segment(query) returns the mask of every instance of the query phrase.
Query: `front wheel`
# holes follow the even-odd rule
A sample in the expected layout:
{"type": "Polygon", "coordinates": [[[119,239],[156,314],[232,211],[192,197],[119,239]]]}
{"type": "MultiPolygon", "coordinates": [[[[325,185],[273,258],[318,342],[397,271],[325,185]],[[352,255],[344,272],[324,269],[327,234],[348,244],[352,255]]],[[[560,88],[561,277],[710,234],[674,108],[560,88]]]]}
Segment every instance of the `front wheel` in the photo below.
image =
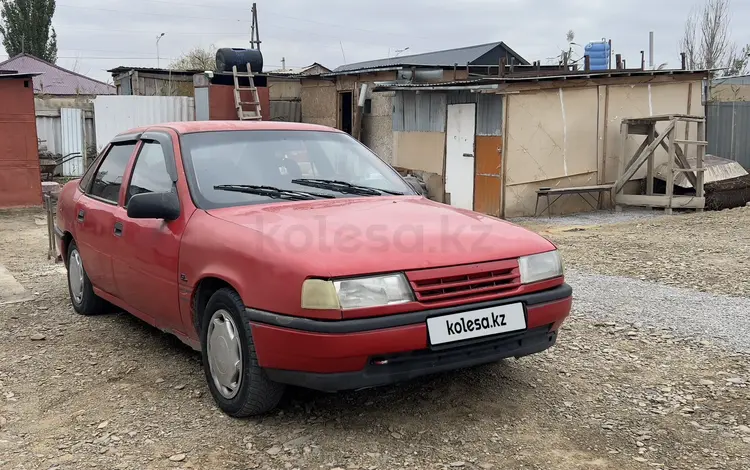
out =
{"type": "Polygon", "coordinates": [[[69,292],[71,302],[76,313],[87,316],[95,315],[101,313],[104,309],[106,304],[104,300],[99,297],[94,293],[92,284],[85,270],[81,256],[75,241],[71,241],[67,251],[67,272],[69,292]]]}
{"type": "Polygon", "coordinates": [[[225,288],[219,290],[210,298],[203,315],[201,338],[204,371],[210,392],[220,409],[230,416],[238,418],[264,414],[273,410],[281,400],[285,386],[268,380],[258,362],[249,323],[243,320],[244,305],[237,293],[233,289],[225,288]]]}

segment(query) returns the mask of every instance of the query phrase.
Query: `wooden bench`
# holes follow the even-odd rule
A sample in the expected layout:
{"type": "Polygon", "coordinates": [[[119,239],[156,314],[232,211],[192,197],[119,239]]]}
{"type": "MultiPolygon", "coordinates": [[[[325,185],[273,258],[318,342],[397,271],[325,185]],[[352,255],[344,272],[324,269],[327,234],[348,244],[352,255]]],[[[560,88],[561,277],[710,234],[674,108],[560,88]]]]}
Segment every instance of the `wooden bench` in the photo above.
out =
{"type": "Polygon", "coordinates": [[[595,210],[601,207],[601,197],[603,193],[610,193],[610,200],[614,184],[605,184],[599,185],[575,187],[559,188],[542,187],[537,190],[537,197],[535,209],[535,217],[544,213],[545,209],[548,213],[548,215],[551,219],[551,207],[561,196],[577,194],[595,210]],[[544,197],[547,199],[547,207],[543,209],[541,213],[537,214],[539,204],[539,200],[544,197]],[[595,200],[597,205],[596,206],[584,195],[588,195],[595,200]],[[552,201],[550,196],[556,196],[552,201]]]}

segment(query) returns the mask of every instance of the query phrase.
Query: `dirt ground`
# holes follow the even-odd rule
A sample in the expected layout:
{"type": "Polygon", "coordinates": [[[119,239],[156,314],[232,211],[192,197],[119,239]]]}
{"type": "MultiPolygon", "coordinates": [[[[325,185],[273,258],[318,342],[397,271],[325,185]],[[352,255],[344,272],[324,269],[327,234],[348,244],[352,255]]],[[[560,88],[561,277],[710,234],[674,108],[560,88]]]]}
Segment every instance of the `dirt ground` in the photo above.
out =
{"type": "MultiPolygon", "coordinates": [[[[602,322],[576,309],[561,333],[557,346],[539,355],[378,389],[333,395],[293,390],[278,412],[261,419],[233,420],[220,413],[204,385],[199,355],[172,338],[123,313],[89,318],[75,315],[70,305],[63,268],[46,260],[46,230],[37,211],[0,212],[0,261],[33,296],[33,301],[0,306],[0,468],[5,469],[337,469],[648,469],[750,469],[750,356],[711,342],[677,336],[671,331],[645,327],[634,321],[602,322]]],[[[672,216],[597,227],[533,226],[560,245],[568,268],[587,273],[626,276],[718,294],[750,296],[750,210],[672,216]]]]}

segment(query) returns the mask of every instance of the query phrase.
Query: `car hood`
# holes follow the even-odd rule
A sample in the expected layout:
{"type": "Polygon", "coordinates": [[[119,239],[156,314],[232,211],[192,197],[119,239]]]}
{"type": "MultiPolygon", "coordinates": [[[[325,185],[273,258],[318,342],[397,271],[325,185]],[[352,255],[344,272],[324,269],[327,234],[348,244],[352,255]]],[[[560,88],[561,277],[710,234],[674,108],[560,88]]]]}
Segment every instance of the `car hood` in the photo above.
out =
{"type": "Polygon", "coordinates": [[[555,248],[551,242],[528,230],[499,219],[474,212],[456,208],[420,197],[399,196],[395,197],[363,197],[267,204],[210,210],[212,216],[247,228],[249,246],[258,256],[267,255],[277,256],[281,260],[309,264],[314,270],[311,275],[331,277],[430,268],[512,258],[551,250],[555,248]]]}

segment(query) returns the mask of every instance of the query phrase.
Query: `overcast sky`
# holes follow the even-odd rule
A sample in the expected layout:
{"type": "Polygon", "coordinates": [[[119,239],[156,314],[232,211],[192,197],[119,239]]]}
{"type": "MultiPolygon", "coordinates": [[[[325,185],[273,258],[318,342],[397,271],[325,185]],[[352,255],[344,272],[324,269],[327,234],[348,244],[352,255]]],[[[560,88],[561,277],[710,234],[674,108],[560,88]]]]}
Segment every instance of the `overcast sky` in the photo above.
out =
{"type": "MultiPolygon", "coordinates": [[[[280,67],[283,56],[288,67],[303,66],[316,61],[332,69],[340,64],[387,57],[400,49],[409,48],[403,55],[503,40],[527,60],[545,60],[558,54],[565,45],[566,31],[574,29],[576,42],[582,44],[604,37],[612,39],[614,52],[623,54],[630,68],[640,64],[640,50],[648,50],[648,31],[655,31],[655,64],[667,62],[670,69],[680,66],[678,43],[688,11],[696,0],[428,0],[259,0],[258,5],[260,30],[266,70],[280,67]]],[[[104,81],[111,79],[106,70],[120,65],[157,66],[156,36],[164,31],[159,49],[162,67],[194,46],[248,47],[251,1],[230,0],[58,0],[53,23],[58,35],[59,65],[104,81]]],[[[733,39],[739,44],[750,44],[750,1],[733,0],[733,39]]],[[[0,60],[8,57],[0,47],[0,60]]],[[[579,47],[576,57],[584,52],[579,47]]]]}

